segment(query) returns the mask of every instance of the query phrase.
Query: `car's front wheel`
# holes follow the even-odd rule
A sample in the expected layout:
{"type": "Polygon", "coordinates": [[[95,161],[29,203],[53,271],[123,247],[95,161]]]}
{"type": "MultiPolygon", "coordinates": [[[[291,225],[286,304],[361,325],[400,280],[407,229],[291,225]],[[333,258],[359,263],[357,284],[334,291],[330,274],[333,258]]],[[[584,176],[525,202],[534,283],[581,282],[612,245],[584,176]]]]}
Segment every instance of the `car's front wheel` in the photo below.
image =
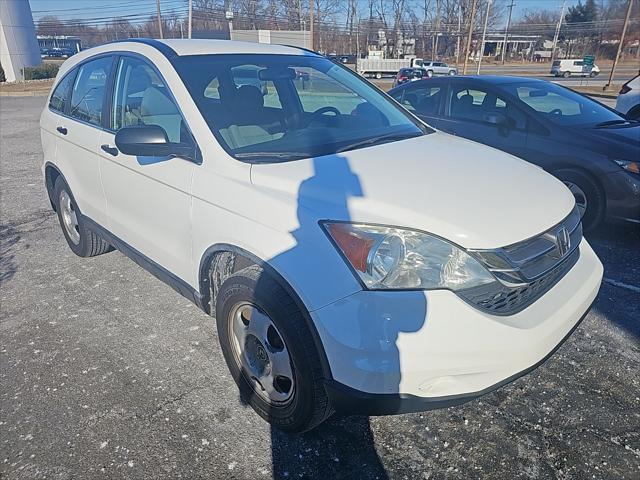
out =
{"type": "Polygon", "coordinates": [[[562,77],[565,78],[569,78],[571,76],[571,72],[567,71],[566,71],[562,73],[562,77]]]}
{"type": "Polygon", "coordinates": [[[84,219],[81,214],[70,189],[62,177],[58,177],[55,183],[53,193],[53,198],[55,202],[57,215],[66,240],[71,250],[77,255],[81,257],[89,257],[99,255],[107,252],[113,249],[110,244],[94,232],[88,228],[84,219]]]}
{"type": "Polygon", "coordinates": [[[302,432],[313,428],[330,416],[332,412],[324,386],[320,360],[304,315],[288,293],[259,266],[253,264],[231,275],[222,285],[216,299],[216,320],[219,339],[227,365],[239,388],[241,397],[264,419],[279,429],[292,432],[302,432]]]}
{"type": "Polygon", "coordinates": [[[559,170],[554,173],[567,187],[573,195],[581,215],[583,227],[585,231],[591,230],[596,227],[602,220],[605,212],[605,197],[600,187],[588,175],[578,171],[572,170],[559,170]]]}
{"type": "Polygon", "coordinates": [[[426,76],[429,78],[433,77],[434,73],[432,70],[427,70],[426,72],[426,76]]]}

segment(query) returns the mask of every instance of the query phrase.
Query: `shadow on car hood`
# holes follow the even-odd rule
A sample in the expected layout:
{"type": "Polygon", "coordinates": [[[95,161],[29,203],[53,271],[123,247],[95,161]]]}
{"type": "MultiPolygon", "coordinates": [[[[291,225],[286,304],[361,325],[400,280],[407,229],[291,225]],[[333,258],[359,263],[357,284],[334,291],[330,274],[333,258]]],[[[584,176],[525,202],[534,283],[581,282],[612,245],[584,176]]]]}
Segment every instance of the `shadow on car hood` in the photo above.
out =
{"type": "Polygon", "coordinates": [[[558,223],[569,214],[574,205],[574,198],[561,182],[537,167],[498,150],[473,142],[438,132],[430,135],[317,158],[274,164],[255,164],[251,170],[251,183],[265,194],[265,204],[273,205],[267,214],[273,228],[295,230],[299,223],[327,219],[386,224],[418,229],[436,234],[468,248],[491,248],[508,245],[534,236],[558,223]]]}

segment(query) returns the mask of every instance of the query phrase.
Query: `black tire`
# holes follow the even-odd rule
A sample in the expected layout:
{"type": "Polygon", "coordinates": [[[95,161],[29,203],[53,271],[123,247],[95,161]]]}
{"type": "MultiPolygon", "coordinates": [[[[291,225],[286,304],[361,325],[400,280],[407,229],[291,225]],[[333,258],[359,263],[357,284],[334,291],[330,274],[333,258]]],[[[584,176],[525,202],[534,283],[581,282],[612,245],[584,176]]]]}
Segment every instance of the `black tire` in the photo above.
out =
{"type": "Polygon", "coordinates": [[[379,72],[375,74],[375,78],[378,79],[382,79],[382,75],[383,77],[382,73],[379,72]]]}
{"type": "Polygon", "coordinates": [[[112,246],[94,232],[88,228],[70,189],[62,177],[58,177],[55,183],[53,191],[53,199],[56,206],[56,210],[60,225],[70,249],[77,255],[81,257],[91,257],[103,254],[113,250],[112,246]],[[72,240],[63,220],[63,212],[60,204],[60,200],[63,192],[69,197],[71,206],[77,217],[77,226],[75,229],[78,235],[78,239],[77,243],[72,240]]]}
{"type": "Polygon", "coordinates": [[[596,77],[598,74],[599,73],[593,71],[589,73],[589,77],[592,78],[596,77]]]}
{"type": "Polygon", "coordinates": [[[304,315],[287,292],[260,267],[255,264],[237,272],[228,278],[222,285],[216,298],[216,319],[218,336],[225,359],[231,374],[239,388],[241,398],[253,408],[257,414],[278,429],[289,432],[302,432],[312,429],[328,418],[333,412],[325,390],[320,358],[304,315]],[[266,314],[276,327],[290,356],[294,382],[292,396],[286,403],[277,404],[264,400],[256,391],[256,385],[235,357],[229,334],[229,326],[236,306],[243,302],[249,302],[266,314]]]}
{"type": "Polygon", "coordinates": [[[569,78],[571,76],[571,72],[567,71],[566,71],[562,73],[562,77],[565,78],[569,78]]]}
{"type": "Polygon", "coordinates": [[[566,184],[569,183],[576,185],[585,194],[587,202],[586,209],[582,218],[583,229],[586,231],[592,230],[598,226],[602,221],[605,213],[606,201],[604,193],[601,187],[587,174],[576,170],[563,169],[554,172],[554,175],[566,184]]]}

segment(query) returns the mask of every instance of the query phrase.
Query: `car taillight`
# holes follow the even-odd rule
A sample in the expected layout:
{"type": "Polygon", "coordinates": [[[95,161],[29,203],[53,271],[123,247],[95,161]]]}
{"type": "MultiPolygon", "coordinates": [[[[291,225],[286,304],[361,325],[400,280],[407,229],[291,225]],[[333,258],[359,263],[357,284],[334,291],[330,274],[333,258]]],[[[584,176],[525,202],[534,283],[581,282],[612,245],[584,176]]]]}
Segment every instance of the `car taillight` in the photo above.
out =
{"type": "Polygon", "coordinates": [[[401,76],[397,79],[400,81],[406,80],[408,78],[404,76],[401,76]]]}
{"type": "Polygon", "coordinates": [[[621,88],[619,92],[619,94],[625,94],[631,91],[632,90],[628,85],[628,83],[625,83],[621,88]]]}

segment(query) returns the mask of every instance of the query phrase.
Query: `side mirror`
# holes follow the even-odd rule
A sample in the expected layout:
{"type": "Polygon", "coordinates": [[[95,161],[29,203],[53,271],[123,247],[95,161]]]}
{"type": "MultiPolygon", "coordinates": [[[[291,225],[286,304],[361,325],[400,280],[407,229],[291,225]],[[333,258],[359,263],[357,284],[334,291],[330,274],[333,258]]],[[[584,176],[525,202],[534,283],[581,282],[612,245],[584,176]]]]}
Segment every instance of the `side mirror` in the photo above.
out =
{"type": "Polygon", "coordinates": [[[131,126],[122,128],[115,134],[115,142],[118,149],[124,154],[136,156],[165,157],[182,157],[194,161],[196,160],[196,149],[194,145],[190,143],[173,143],[169,142],[166,132],[162,127],[155,125],[143,125],[139,126],[131,126]]]}
{"type": "Polygon", "coordinates": [[[504,114],[497,112],[484,113],[482,117],[483,121],[492,125],[503,127],[507,126],[507,118],[504,114]]]}

